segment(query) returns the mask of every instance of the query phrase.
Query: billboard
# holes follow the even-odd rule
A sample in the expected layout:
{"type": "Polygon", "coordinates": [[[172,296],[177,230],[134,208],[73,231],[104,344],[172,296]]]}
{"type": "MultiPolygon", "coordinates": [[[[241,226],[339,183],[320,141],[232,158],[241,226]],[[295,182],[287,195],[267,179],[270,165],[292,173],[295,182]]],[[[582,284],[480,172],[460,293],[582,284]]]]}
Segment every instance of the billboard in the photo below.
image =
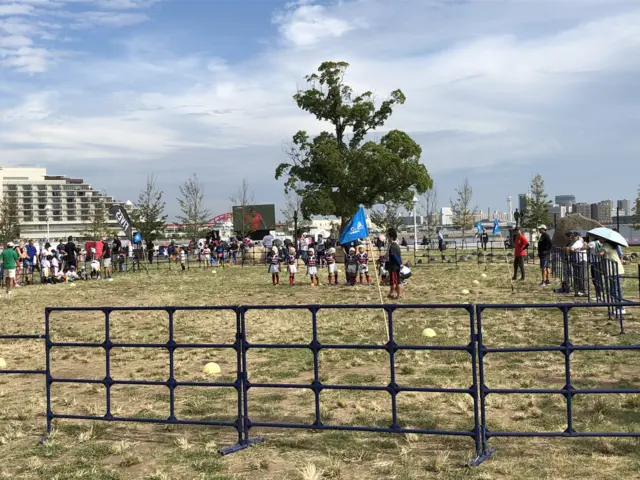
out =
{"type": "Polygon", "coordinates": [[[233,206],[232,210],[233,222],[233,228],[237,233],[246,235],[253,232],[262,231],[275,230],[275,204],[266,204],[264,205],[259,205],[233,206]]]}

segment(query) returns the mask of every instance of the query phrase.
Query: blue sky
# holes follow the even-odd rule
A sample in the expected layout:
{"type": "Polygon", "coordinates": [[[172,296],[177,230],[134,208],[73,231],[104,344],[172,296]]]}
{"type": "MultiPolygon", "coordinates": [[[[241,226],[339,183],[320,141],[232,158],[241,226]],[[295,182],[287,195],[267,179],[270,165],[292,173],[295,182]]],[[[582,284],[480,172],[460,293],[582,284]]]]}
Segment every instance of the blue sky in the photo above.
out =
{"type": "Polygon", "coordinates": [[[317,134],[324,126],[296,109],[291,97],[305,76],[325,60],[346,60],[352,64],[347,80],[357,91],[372,90],[380,97],[400,87],[408,98],[384,128],[403,128],[423,146],[423,160],[435,180],[441,205],[446,205],[466,175],[474,188],[474,201],[482,209],[505,209],[505,196],[524,192],[536,171],[543,175],[550,194],[575,193],[581,201],[634,197],[640,178],[640,90],[636,87],[640,67],[640,2],[633,0],[476,0],[334,0],[312,1],[256,0],[0,0],[0,165],[42,165],[51,173],[80,176],[117,198],[134,200],[148,173],[155,173],[173,217],[178,184],[195,171],[205,184],[207,202],[213,214],[229,211],[229,197],[246,177],[259,203],[283,203],[282,183],[274,180],[274,167],[284,159],[283,146],[299,128],[317,134]]]}

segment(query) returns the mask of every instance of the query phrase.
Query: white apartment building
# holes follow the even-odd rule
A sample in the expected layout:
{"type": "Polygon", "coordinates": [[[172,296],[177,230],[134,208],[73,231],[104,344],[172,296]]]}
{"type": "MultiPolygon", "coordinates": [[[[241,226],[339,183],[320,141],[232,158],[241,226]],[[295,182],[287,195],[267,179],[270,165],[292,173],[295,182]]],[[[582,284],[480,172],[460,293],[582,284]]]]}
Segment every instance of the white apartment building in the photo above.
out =
{"type": "MultiPolygon", "coordinates": [[[[81,179],[47,175],[45,168],[35,167],[0,167],[0,198],[17,203],[21,239],[47,240],[47,231],[49,231],[49,239],[65,238],[70,235],[81,238],[94,217],[95,206],[99,201],[103,201],[107,210],[114,204],[121,204],[112,198],[94,189],[81,179]]],[[[109,219],[109,224],[113,226],[113,230],[123,235],[114,219],[109,219]]]]}

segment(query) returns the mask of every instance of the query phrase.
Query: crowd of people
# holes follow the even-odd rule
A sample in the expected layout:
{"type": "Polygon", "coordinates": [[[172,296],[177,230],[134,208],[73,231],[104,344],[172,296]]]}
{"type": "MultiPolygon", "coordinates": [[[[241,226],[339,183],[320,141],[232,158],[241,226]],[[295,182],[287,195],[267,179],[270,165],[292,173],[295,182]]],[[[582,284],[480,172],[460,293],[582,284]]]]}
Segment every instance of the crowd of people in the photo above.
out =
{"type": "MultiPolygon", "coordinates": [[[[320,286],[319,268],[327,268],[327,284],[332,285],[340,285],[338,273],[337,248],[343,249],[344,285],[352,287],[357,285],[364,286],[373,286],[370,268],[370,254],[372,246],[368,239],[362,239],[341,245],[331,238],[325,240],[321,238],[312,243],[311,237],[303,237],[296,245],[289,240],[275,244],[269,238],[263,245],[269,249],[266,258],[273,285],[280,285],[280,272],[288,273],[290,285],[295,285],[299,262],[302,261],[311,285],[315,287],[320,286]]],[[[409,263],[403,264],[400,246],[395,229],[390,229],[386,237],[382,235],[375,239],[375,246],[379,253],[378,259],[373,264],[379,273],[380,283],[390,286],[389,298],[404,298],[404,286],[411,275],[409,263]],[[388,249],[383,250],[388,236],[389,242],[388,249]]]]}
{"type": "MultiPolygon", "coordinates": [[[[583,237],[579,231],[565,232],[566,244],[558,250],[559,258],[562,264],[562,284],[557,293],[569,293],[574,292],[576,296],[581,297],[587,296],[591,280],[597,301],[602,302],[606,300],[604,293],[609,292],[610,299],[614,302],[623,302],[622,279],[625,273],[624,264],[624,254],[620,245],[600,236],[588,234],[583,237]]],[[[550,286],[551,262],[553,245],[545,225],[539,225],[538,230],[540,235],[538,241],[538,256],[540,260],[541,280],[540,287],[550,286]]],[[[527,254],[529,242],[521,230],[517,227],[514,231],[514,271],[512,280],[516,280],[520,271],[520,281],[525,281],[525,269],[524,258],[527,254]]],[[[625,314],[624,309],[620,308],[619,313],[625,314]]]]}

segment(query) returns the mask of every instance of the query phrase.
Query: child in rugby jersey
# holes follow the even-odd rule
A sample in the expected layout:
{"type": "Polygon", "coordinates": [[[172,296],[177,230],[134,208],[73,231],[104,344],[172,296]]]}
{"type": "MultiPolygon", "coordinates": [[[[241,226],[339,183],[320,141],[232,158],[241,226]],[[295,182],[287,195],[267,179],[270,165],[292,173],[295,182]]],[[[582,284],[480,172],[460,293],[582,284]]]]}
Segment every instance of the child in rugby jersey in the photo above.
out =
{"type": "Polygon", "coordinates": [[[187,255],[184,247],[176,249],[178,250],[178,252],[182,271],[185,271],[186,267],[186,263],[187,255]]]}
{"type": "Polygon", "coordinates": [[[332,285],[332,279],[334,279],[335,285],[338,285],[338,281],[337,268],[335,256],[336,250],[332,247],[327,251],[326,258],[328,270],[328,283],[332,285]]]}
{"type": "Polygon", "coordinates": [[[366,277],[367,285],[371,287],[371,281],[368,268],[368,255],[365,250],[365,246],[361,244],[358,248],[358,253],[356,256],[358,267],[360,285],[363,286],[363,275],[366,277]]]}
{"type": "Polygon", "coordinates": [[[313,248],[308,248],[307,268],[307,272],[311,279],[312,286],[319,285],[318,272],[317,267],[318,261],[317,257],[313,248]]]}
{"type": "Polygon", "coordinates": [[[348,285],[353,286],[355,285],[358,268],[358,262],[355,248],[351,246],[345,260],[347,267],[348,285]]]}
{"type": "Polygon", "coordinates": [[[290,285],[294,286],[295,280],[295,276],[297,272],[297,264],[296,251],[294,247],[290,247],[289,252],[286,258],[289,273],[289,277],[290,285]]]}
{"type": "Polygon", "coordinates": [[[278,251],[277,247],[274,246],[272,249],[272,255],[270,259],[270,263],[269,270],[272,276],[272,281],[273,285],[279,285],[279,276],[280,264],[281,260],[278,251]]]}
{"type": "Polygon", "coordinates": [[[204,268],[208,268],[210,264],[211,256],[211,250],[208,244],[205,244],[204,249],[203,247],[204,261],[204,268]]]}

